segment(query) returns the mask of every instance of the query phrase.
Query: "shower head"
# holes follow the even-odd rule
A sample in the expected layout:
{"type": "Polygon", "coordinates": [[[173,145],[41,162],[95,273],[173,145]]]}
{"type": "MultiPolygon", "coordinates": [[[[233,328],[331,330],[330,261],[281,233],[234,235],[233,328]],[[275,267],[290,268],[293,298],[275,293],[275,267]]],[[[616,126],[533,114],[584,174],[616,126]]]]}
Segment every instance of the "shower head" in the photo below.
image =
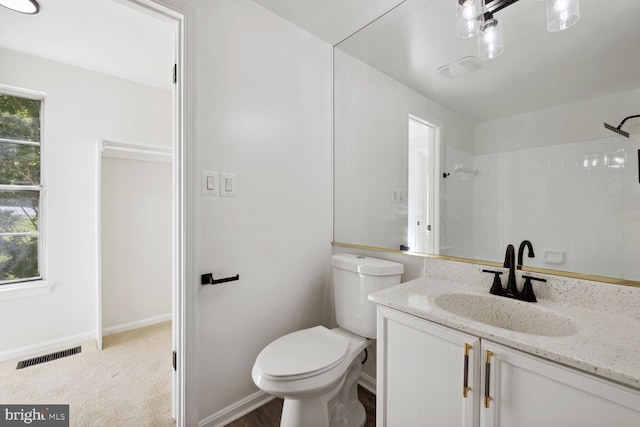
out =
{"type": "Polygon", "coordinates": [[[628,138],[629,138],[629,133],[620,129],[619,127],[617,128],[610,125],[606,123],[604,123],[604,127],[607,129],[617,133],[628,138]]]}
{"type": "Polygon", "coordinates": [[[621,128],[625,122],[629,119],[634,118],[639,118],[640,116],[640,115],[632,115],[634,116],[629,116],[622,120],[622,122],[616,127],[614,127],[606,123],[604,123],[604,127],[607,129],[617,133],[628,138],[629,138],[629,133],[625,131],[624,132],[621,128]]]}

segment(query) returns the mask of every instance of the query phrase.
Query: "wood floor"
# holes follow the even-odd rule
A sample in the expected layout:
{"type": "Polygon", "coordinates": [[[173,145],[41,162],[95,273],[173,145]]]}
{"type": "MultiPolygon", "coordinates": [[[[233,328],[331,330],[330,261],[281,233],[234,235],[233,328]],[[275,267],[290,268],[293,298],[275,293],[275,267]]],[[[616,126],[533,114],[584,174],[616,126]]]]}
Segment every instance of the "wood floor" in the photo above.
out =
{"type": "MultiPolygon", "coordinates": [[[[259,408],[247,414],[241,418],[227,425],[227,427],[278,427],[280,423],[280,416],[282,411],[283,401],[276,398],[259,408]]],[[[365,427],[375,427],[375,395],[362,387],[358,385],[358,396],[365,409],[367,417],[365,427]]]]}

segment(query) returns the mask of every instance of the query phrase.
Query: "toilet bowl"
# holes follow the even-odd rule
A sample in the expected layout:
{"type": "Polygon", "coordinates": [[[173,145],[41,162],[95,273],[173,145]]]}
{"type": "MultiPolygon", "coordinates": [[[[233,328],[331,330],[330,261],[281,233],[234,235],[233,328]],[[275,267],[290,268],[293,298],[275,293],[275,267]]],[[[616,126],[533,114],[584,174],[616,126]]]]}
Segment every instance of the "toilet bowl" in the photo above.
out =
{"type": "Polygon", "coordinates": [[[331,329],[321,326],[296,331],[281,337],[266,346],[257,357],[252,370],[252,380],[264,392],[284,399],[280,427],[332,427],[363,426],[366,421],[366,413],[357,396],[357,382],[360,377],[365,350],[376,335],[376,306],[367,299],[368,294],[399,283],[403,268],[402,264],[350,254],[337,254],[332,257],[334,295],[338,328],[331,329]]]}
{"type": "Polygon", "coordinates": [[[330,330],[322,326],[317,326],[313,328],[297,331],[282,337],[268,345],[260,354],[252,370],[252,377],[256,385],[266,393],[285,399],[280,427],[313,427],[362,426],[365,421],[365,412],[357,397],[357,381],[360,375],[364,349],[369,345],[370,340],[340,328],[330,330]]]}

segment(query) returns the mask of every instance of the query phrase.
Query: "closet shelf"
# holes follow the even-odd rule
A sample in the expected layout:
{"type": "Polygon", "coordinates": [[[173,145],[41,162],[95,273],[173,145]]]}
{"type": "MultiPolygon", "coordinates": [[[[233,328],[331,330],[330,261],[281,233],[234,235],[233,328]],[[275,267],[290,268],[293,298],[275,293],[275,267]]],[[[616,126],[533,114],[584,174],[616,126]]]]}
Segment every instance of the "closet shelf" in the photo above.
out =
{"type": "Polygon", "coordinates": [[[173,151],[171,147],[122,141],[107,139],[103,139],[100,143],[102,155],[105,157],[134,160],[138,160],[167,163],[172,163],[173,151]]]}

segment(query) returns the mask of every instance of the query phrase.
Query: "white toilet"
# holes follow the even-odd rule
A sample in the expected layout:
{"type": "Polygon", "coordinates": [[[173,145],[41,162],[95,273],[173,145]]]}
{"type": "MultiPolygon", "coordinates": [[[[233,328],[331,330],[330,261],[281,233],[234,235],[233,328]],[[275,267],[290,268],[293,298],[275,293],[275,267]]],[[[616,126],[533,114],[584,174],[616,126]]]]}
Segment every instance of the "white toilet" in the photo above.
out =
{"type": "Polygon", "coordinates": [[[351,254],[332,255],[332,263],[335,310],[338,329],[329,329],[319,326],[294,332],[277,339],[265,347],[258,356],[252,370],[253,381],[263,391],[285,399],[280,427],[316,427],[363,426],[366,420],[365,409],[357,399],[357,382],[359,378],[365,349],[376,335],[376,307],[367,297],[371,293],[400,283],[403,264],[351,254]]]}

